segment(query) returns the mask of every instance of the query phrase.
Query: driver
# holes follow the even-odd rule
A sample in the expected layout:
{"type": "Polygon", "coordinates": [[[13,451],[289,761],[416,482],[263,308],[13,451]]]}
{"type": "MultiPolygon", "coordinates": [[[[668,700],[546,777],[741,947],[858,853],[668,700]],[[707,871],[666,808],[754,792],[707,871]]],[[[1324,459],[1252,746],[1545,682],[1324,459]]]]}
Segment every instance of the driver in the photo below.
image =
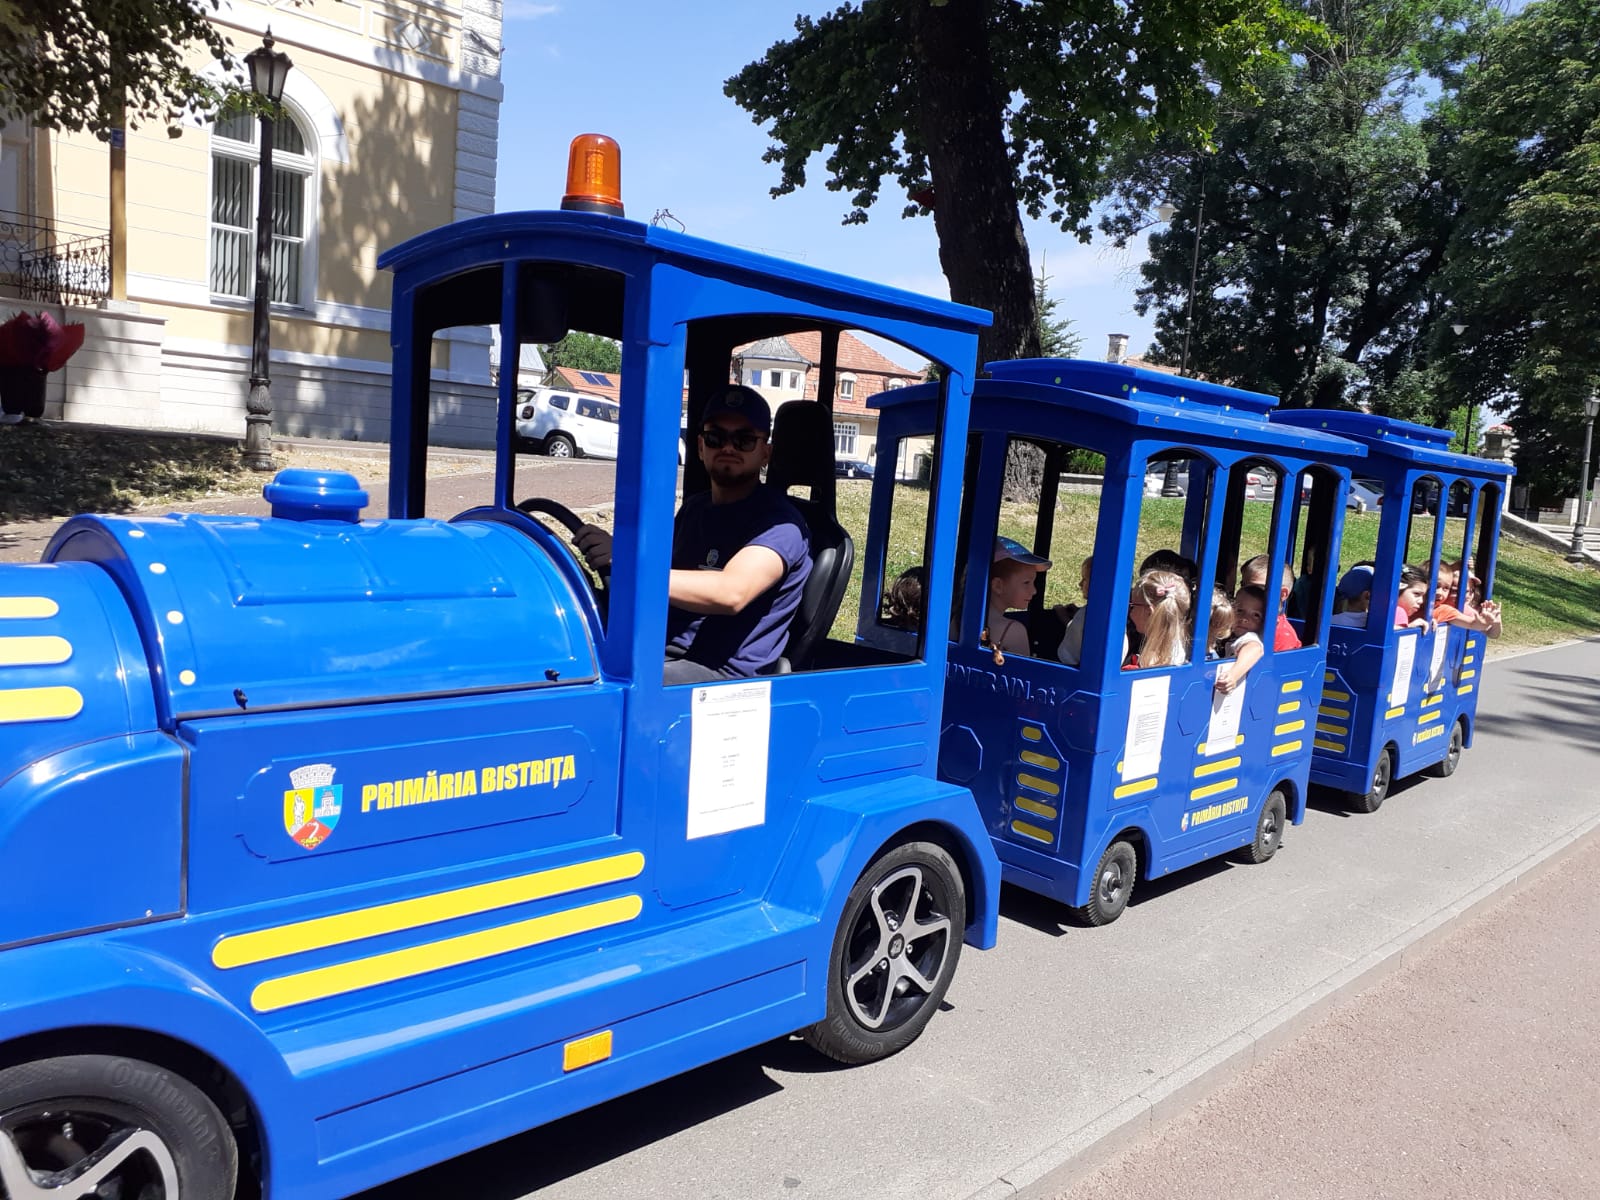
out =
{"type": "MultiPolygon", "coordinates": [[[[753,388],[727,383],[708,398],[697,442],[699,456],[710,477],[710,491],[686,498],[675,519],[669,587],[665,684],[711,681],[756,675],[770,669],[782,655],[811,565],[807,526],[798,511],[783,494],[760,481],[770,457],[771,412],[766,400],[753,388]]],[[[587,524],[578,530],[574,542],[595,571],[610,568],[611,534],[587,524]]]]}

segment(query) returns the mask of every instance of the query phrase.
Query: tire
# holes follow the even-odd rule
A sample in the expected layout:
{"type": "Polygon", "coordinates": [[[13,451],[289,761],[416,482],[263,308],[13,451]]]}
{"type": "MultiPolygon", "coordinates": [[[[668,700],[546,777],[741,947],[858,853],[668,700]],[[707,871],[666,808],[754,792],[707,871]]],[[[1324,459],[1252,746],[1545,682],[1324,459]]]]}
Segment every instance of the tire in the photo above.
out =
{"type": "Polygon", "coordinates": [[[1138,856],[1133,846],[1125,840],[1117,840],[1112,843],[1103,854],[1095,871],[1090,898],[1084,906],[1073,910],[1081,921],[1090,927],[1101,927],[1115,921],[1127,907],[1137,876],[1138,856]]]}
{"type": "Polygon", "coordinates": [[[1460,759],[1464,743],[1464,727],[1458,720],[1453,727],[1446,752],[1443,758],[1429,768],[1429,773],[1436,778],[1448,778],[1455,773],[1460,759]]]}
{"type": "Polygon", "coordinates": [[[545,455],[555,458],[569,459],[578,457],[576,443],[570,436],[560,433],[553,433],[546,439],[545,448],[545,455]]]}
{"type": "Polygon", "coordinates": [[[1282,791],[1275,788],[1263,802],[1253,842],[1244,852],[1249,862],[1257,865],[1265,863],[1273,857],[1281,843],[1287,819],[1287,804],[1282,791]]]}
{"type": "Polygon", "coordinates": [[[115,1056],[85,1055],[40,1060],[0,1070],[0,1196],[31,1196],[48,1175],[105,1171],[105,1177],[97,1188],[79,1192],[54,1181],[64,1195],[120,1196],[128,1200],[228,1200],[235,1195],[239,1153],[231,1130],[213,1102],[186,1079],[149,1063],[115,1056]]]}
{"type": "Polygon", "coordinates": [[[847,898],[833,944],[827,974],[827,1012],[825,1018],[802,1033],[806,1041],[823,1054],[847,1065],[875,1061],[899,1052],[916,1039],[940,1005],[954,974],[962,948],[966,903],[962,873],[948,852],[934,843],[906,842],[881,855],[862,873],[847,898]]]}
{"type": "Polygon", "coordinates": [[[1374,813],[1381,807],[1392,785],[1394,760],[1392,751],[1386,747],[1382,752],[1374,770],[1372,785],[1365,794],[1349,793],[1352,808],[1363,813],[1374,813]]]}

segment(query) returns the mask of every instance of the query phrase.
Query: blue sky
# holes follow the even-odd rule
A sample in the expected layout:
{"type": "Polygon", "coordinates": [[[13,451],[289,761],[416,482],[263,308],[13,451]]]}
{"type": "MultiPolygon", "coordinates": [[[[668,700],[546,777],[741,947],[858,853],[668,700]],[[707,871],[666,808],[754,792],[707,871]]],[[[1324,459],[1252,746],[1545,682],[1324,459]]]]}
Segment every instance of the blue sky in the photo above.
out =
{"type": "MultiPolygon", "coordinates": [[[[779,168],[761,160],[770,138],[722,92],[723,81],[793,32],[794,0],[708,0],[672,6],[638,0],[506,0],[497,209],[554,208],[562,194],[568,143],[578,133],[599,132],[614,137],[622,147],[624,198],[629,217],[646,221],[665,208],[692,234],[930,295],[948,297],[931,218],[900,219],[904,197],[890,182],[866,225],[840,225],[849,207],[846,193],[828,191],[822,156],[814,159],[804,190],[772,199],[779,168]]],[[[1121,253],[1098,244],[1087,246],[1044,223],[1028,223],[1027,236],[1035,268],[1043,258],[1058,316],[1072,319],[1086,357],[1104,357],[1107,333],[1128,333],[1135,353],[1149,346],[1152,321],[1135,315],[1132,307],[1141,250],[1121,253]]]]}

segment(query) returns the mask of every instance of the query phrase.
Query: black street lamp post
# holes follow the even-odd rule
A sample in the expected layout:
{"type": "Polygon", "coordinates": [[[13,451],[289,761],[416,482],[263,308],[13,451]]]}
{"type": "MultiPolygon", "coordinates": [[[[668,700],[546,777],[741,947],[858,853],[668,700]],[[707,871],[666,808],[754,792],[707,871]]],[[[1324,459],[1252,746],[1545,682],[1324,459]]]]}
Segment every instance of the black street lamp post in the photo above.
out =
{"type": "Polygon", "coordinates": [[[1584,402],[1584,441],[1574,524],[1569,557],[1580,561],[1584,555],[1584,543],[1586,498],[1594,421],[1600,413],[1600,389],[1595,389],[1584,402]]]}
{"type": "Polygon", "coordinates": [[[273,49],[274,41],[268,29],[262,45],[245,57],[253,93],[268,103],[259,116],[260,157],[259,161],[253,323],[246,434],[242,457],[245,466],[258,470],[272,470],[271,444],[272,426],[269,366],[270,340],[270,277],[273,218],[272,160],[275,119],[292,62],[287,54],[273,49]]]}
{"type": "MultiPolygon", "coordinates": [[[[1468,402],[1466,408],[1466,420],[1463,438],[1463,452],[1469,455],[1476,454],[1476,441],[1473,430],[1476,404],[1474,396],[1469,391],[1468,402]]],[[[1467,324],[1458,322],[1451,324],[1450,328],[1459,341],[1468,328],[1467,324]]]]}

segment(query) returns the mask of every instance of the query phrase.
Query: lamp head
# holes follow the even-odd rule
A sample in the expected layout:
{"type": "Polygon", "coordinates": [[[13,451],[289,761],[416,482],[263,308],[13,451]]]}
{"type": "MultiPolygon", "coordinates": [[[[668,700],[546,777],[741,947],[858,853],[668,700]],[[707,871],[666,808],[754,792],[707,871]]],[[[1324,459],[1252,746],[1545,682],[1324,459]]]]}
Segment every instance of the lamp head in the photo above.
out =
{"type": "Polygon", "coordinates": [[[1465,333],[1467,326],[1463,323],[1452,323],[1451,328],[1454,334],[1458,337],[1465,333]]]}
{"type": "Polygon", "coordinates": [[[269,29],[265,34],[262,45],[245,56],[252,92],[276,104],[281,101],[286,81],[292,62],[287,54],[273,49],[274,42],[269,29]]]}
{"type": "Polygon", "coordinates": [[[1177,212],[1175,205],[1168,201],[1164,201],[1157,205],[1155,211],[1158,219],[1163,222],[1170,222],[1177,212]]]}
{"type": "Polygon", "coordinates": [[[1590,396],[1584,401],[1584,409],[1586,417],[1592,421],[1600,412],[1600,391],[1595,392],[1591,392],[1590,396]]]}

